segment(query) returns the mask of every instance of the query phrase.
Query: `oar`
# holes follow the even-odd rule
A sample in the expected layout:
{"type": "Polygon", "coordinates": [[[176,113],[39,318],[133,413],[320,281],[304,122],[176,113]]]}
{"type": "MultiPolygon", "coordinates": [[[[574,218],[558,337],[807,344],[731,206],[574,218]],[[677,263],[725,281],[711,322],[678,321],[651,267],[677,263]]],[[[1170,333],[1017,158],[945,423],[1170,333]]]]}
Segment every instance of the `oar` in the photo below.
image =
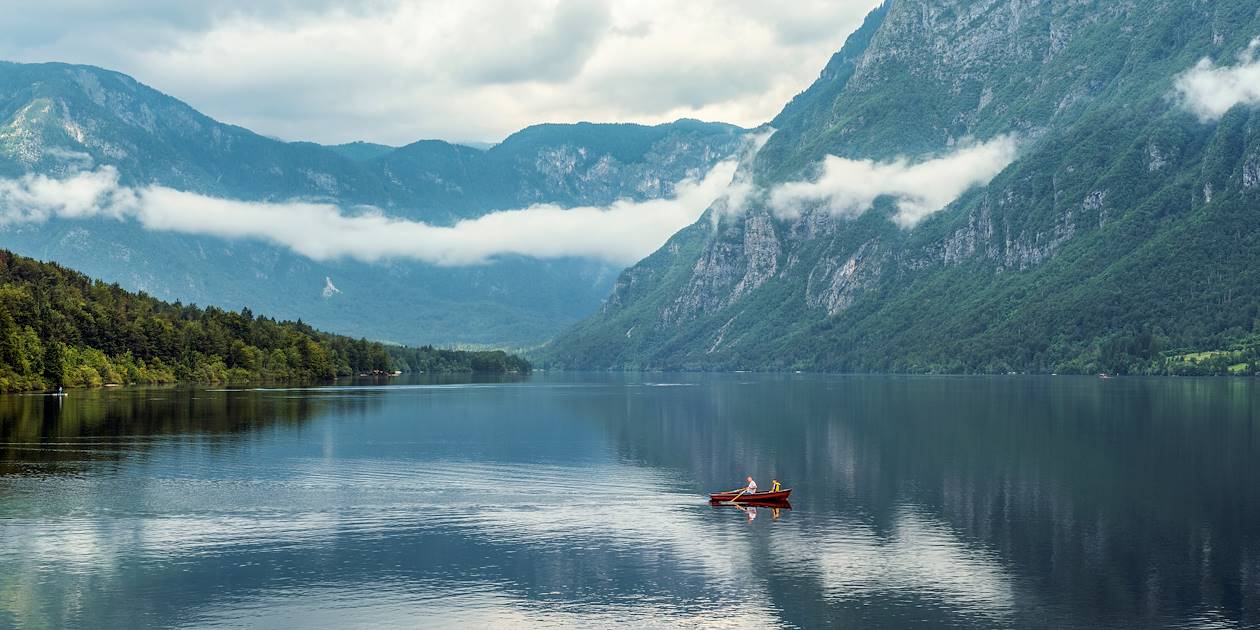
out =
{"type": "Polygon", "coordinates": [[[747,488],[745,487],[742,491],[733,498],[729,500],[729,503],[734,504],[737,499],[747,492],[747,488]]]}

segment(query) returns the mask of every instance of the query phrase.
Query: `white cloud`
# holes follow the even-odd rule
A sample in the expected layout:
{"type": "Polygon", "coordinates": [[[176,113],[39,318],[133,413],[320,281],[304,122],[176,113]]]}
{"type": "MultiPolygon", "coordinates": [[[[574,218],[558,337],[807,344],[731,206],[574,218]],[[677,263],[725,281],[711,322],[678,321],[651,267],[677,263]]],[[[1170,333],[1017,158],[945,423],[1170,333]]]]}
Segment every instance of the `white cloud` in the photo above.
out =
{"type": "Polygon", "coordinates": [[[1256,57],[1260,49],[1260,38],[1256,38],[1239,56],[1237,66],[1216,66],[1210,59],[1204,58],[1191,69],[1179,75],[1176,79],[1174,89],[1183,107],[1198,116],[1201,121],[1208,122],[1220,119],[1226,112],[1238,105],[1260,106],[1260,60],[1256,57]]]}
{"type": "Polygon", "coordinates": [[[942,209],[970,188],[986,184],[1014,160],[1017,153],[1017,143],[1013,136],[1001,136],[987,142],[966,145],[944,156],[914,162],[905,158],[884,162],[827,156],[822,163],[818,177],[814,180],[785,183],[772,189],[769,197],[770,205],[779,216],[796,216],[805,209],[821,206],[836,215],[856,216],[869,210],[879,197],[891,196],[898,209],[894,218],[901,226],[910,227],[929,215],[942,209]]]}
{"type": "Polygon", "coordinates": [[[222,120],[283,138],[338,142],[360,139],[397,144],[431,136],[455,140],[495,140],[530,123],[579,121],[655,123],[690,117],[754,126],[769,120],[793,95],[806,87],[878,0],[800,0],[788,12],[758,0],[536,0],[532,2],[409,0],[221,0],[209,3],[122,0],[100,5],[82,0],[46,0],[0,20],[0,57],[21,61],[63,61],[93,64],[123,71],[222,120]]]}
{"type": "Polygon", "coordinates": [[[711,207],[713,211],[710,216],[711,223],[715,228],[723,216],[732,216],[742,214],[745,210],[750,199],[757,197],[761,190],[752,180],[752,161],[777,130],[768,127],[750,136],[745,149],[739,157],[739,161],[729,184],[724,192],[711,207]]]}
{"type": "Polygon", "coordinates": [[[627,266],[657,249],[674,233],[697,220],[706,208],[726,192],[736,168],[735,159],[718,164],[703,179],[679,182],[675,197],[638,202],[622,200],[605,207],[563,208],[548,204],[492,213],[444,227],[389,217],[374,208],[360,208],[353,215],[332,204],[295,201],[282,203],[252,202],[209,197],[158,186],[133,189],[119,185],[117,172],[108,167],[59,179],[32,174],[15,180],[0,180],[0,224],[97,217],[134,220],[147,229],[231,238],[261,239],[316,260],[351,258],[369,262],[384,259],[412,259],[445,266],[478,264],[506,254],[542,258],[585,257],[627,266]]]}
{"type": "Polygon", "coordinates": [[[82,172],[63,179],[56,179],[42,175],[28,175],[16,180],[0,179],[0,225],[23,222],[43,222],[55,217],[74,219],[101,216],[120,218],[136,203],[135,192],[117,185],[118,175],[114,169],[108,168],[96,171],[82,172]]]}

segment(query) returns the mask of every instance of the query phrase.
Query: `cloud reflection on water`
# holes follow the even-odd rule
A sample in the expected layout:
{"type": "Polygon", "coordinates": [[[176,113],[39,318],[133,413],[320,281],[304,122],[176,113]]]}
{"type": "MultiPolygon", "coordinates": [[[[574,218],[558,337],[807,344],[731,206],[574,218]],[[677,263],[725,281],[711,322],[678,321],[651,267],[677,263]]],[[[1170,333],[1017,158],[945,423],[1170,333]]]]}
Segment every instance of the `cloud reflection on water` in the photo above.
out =
{"type": "MultiPolygon", "coordinates": [[[[1235,525],[1252,521],[1256,413],[1260,399],[1239,382],[1045,379],[764,378],[679,375],[690,387],[636,387],[602,375],[589,382],[499,386],[219,393],[240,399],[198,408],[232,417],[230,435],[178,433],[197,424],[193,416],[170,423],[139,406],[140,425],[112,425],[120,436],[150,426],[159,438],[121,452],[106,431],[100,418],[82,441],[114,454],[108,459],[71,460],[77,473],[0,474],[1,564],[0,613],[27,625],[120,624],[133,617],[161,621],[153,625],[240,625],[249,619],[278,620],[301,606],[315,622],[402,621],[433,610],[490,624],[578,625],[725,624],[735,626],[891,625],[1002,626],[1188,625],[1237,621],[1256,611],[1257,537],[1235,525]],[[775,473],[798,485],[793,510],[777,520],[708,507],[701,491],[735,481],[745,468],[775,473]],[[310,395],[297,421],[253,421],[277,404],[270,397],[310,395]]],[[[39,441],[18,430],[13,441],[39,441]]]]}

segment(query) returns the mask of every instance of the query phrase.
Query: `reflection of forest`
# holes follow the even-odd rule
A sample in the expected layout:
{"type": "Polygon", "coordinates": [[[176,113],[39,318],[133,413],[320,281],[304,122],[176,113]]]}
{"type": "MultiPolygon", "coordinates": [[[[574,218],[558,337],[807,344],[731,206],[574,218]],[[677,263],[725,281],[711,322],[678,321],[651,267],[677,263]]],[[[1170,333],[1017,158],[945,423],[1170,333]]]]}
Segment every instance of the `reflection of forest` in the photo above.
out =
{"type": "MultiPolygon", "coordinates": [[[[399,611],[414,609],[414,593],[492,593],[519,607],[545,613],[559,597],[575,615],[604,604],[628,615],[647,597],[692,616],[711,603],[744,616],[753,597],[768,600],[748,625],[941,627],[1158,627],[1206,619],[1246,625],[1260,613],[1255,577],[1260,575],[1260,495],[1254,492],[1260,411],[1256,383],[1242,380],[832,377],[708,375],[660,376],[684,385],[638,383],[649,377],[591,376],[543,376],[526,385],[418,390],[347,389],[247,392],[141,389],[76,394],[59,409],[45,397],[0,397],[0,462],[83,462],[83,453],[32,455],[13,444],[88,442],[106,458],[126,457],[111,442],[146,449],[178,440],[243,441],[268,429],[332,416],[333,459],[296,457],[284,439],[256,450],[228,449],[208,461],[241,465],[254,457],[279,461],[282,473],[242,474],[251,483],[205,484],[213,503],[171,501],[177,491],[151,478],[120,512],[95,520],[50,520],[20,536],[23,569],[0,581],[0,611],[55,627],[82,618],[119,626],[136,612],[177,625],[273,588],[325,597],[313,584],[330,585],[349,602],[380,601],[374,588],[398,588],[399,611]],[[793,510],[776,522],[764,511],[755,522],[708,507],[701,492],[737,482],[746,472],[794,485],[793,510]],[[536,496],[524,501],[501,489],[527,478],[536,496]],[[49,583],[28,579],[39,570],[52,571],[49,583]]],[[[62,488],[91,487],[61,476],[62,488]]],[[[199,485],[195,473],[174,488],[199,485]]]]}
{"type": "Polygon", "coordinates": [[[60,468],[95,460],[116,460],[138,449],[147,449],[158,443],[154,438],[173,436],[184,439],[230,440],[234,437],[275,425],[297,425],[328,413],[363,408],[377,401],[376,397],[324,395],[297,395],[283,391],[220,391],[174,387],[140,387],[111,390],[76,390],[66,398],[38,395],[0,395],[0,474],[29,471],[32,466],[60,468]]]}
{"type": "MultiPolygon", "coordinates": [[[[623,458],[684,470],[711,488],[749,472],[798,486],[792,502],[798,510],[858,517],[877,537],[892,542],[905,527],[906,506],[939,521],[977,549],[996,552],[1025,593],[1018,601],[1071,611],[1073,617],[1096,615],[1092,622],[1149,624],[1164,616],[1219,615],[1236,621],[1260,616],[1260,528],[1260,495],[1253,490],[1260,477],[1260,389],[1250,380],[1029,378],[988,379],[844,377],[820,379],[786,376],[778,379],[694,378],[696,385],[643,396],[641,387],[626,389],[622,406],[593,400],[589,414],[603,414],[623,458]]],[[[812,619],[836,619],[834,611],[812,619]]]]}

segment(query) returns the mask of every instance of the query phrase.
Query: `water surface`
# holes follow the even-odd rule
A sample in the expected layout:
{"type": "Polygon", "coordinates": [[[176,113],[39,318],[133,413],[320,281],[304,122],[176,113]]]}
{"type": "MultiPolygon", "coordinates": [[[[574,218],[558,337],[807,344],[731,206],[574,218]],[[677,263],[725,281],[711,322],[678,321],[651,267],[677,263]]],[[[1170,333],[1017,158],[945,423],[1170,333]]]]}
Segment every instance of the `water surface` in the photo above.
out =
{"type": "Polygon", "coordinates": [[[370,383],[357,386],[250,390],[168,388],[77,391],[67,397],[7,396],[0,403],[0,627],[252,628],[421,626],[652,627],[1255,627],[1260,621],[1260,394],[1254,379],[957,378],[651,374],[647,375],[539,375],[517,381],[466,383],[370,383]],[[737,486],[747,473],[767,487],[774,476],[795,489],[790,510],[711,508],[703,493],[737,486]]]}

